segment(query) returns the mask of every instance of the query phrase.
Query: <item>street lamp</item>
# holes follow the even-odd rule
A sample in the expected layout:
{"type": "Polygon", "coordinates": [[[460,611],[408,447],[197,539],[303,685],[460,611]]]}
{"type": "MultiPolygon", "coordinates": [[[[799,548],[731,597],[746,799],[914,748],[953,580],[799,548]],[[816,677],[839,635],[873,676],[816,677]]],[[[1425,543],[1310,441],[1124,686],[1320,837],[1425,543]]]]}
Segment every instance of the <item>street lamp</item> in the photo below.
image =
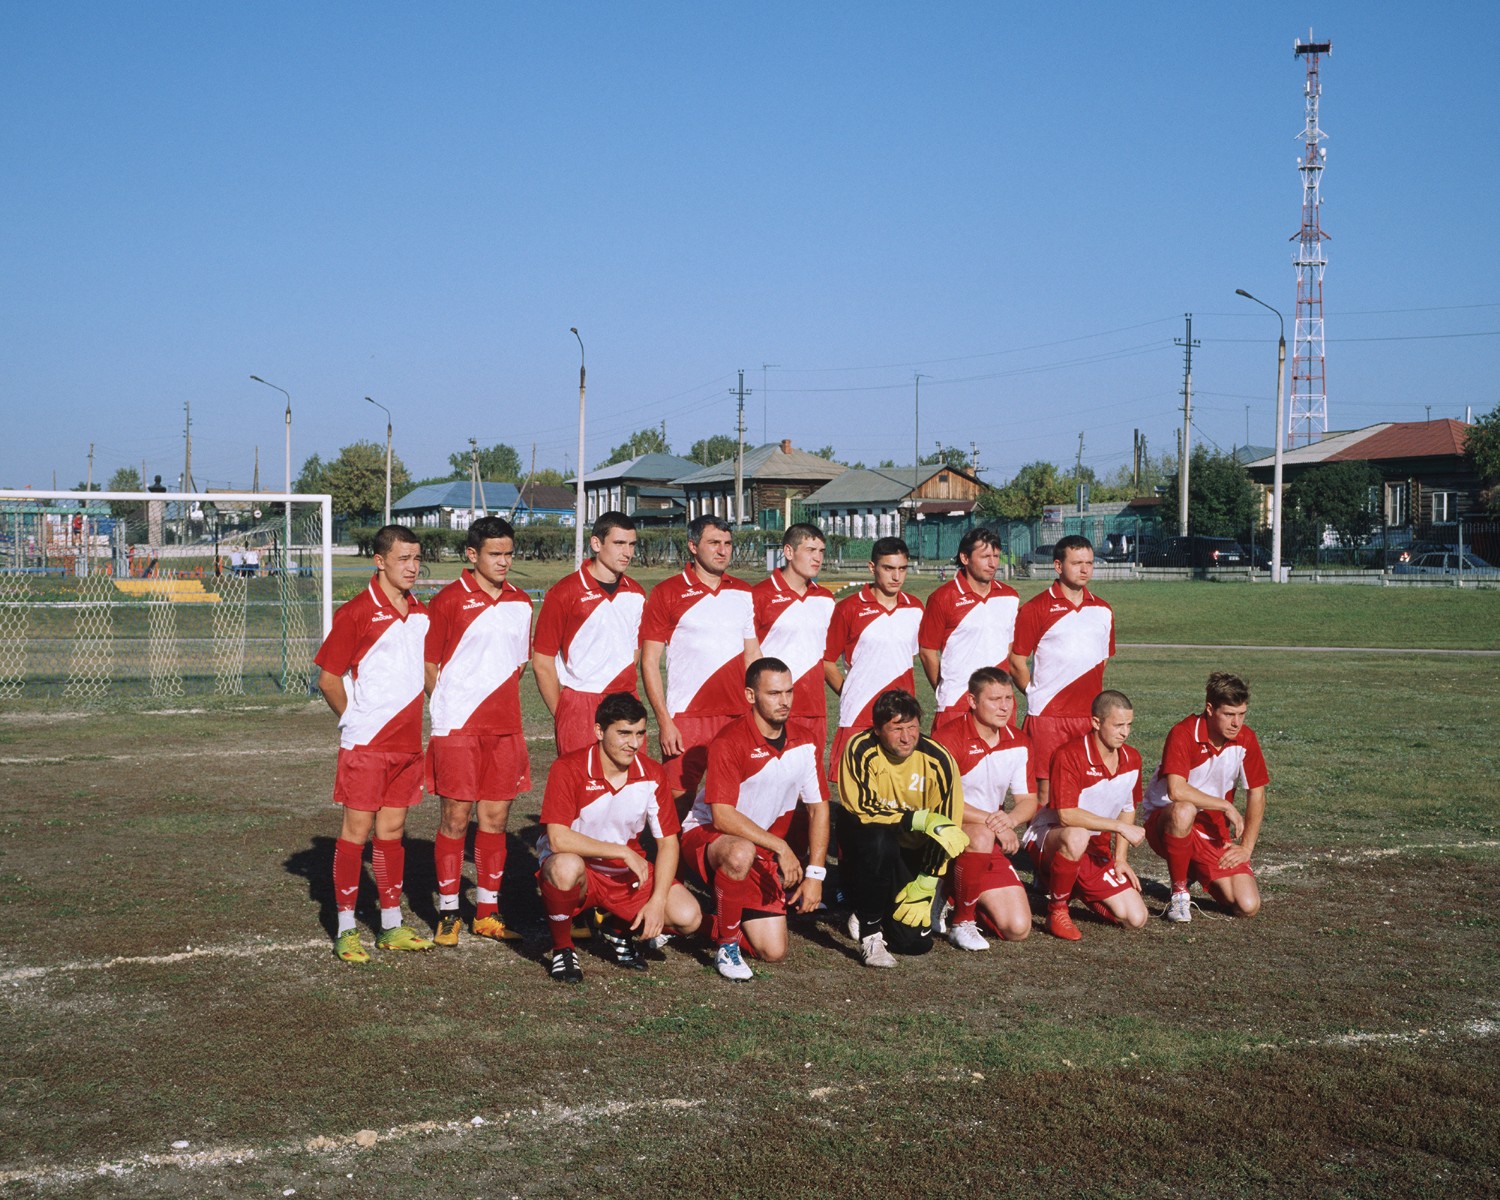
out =
{"type": "Polygon", "coordinates": [[[387,437],[385,483],[384,525],[391,525],[391,486],[392,464],[392,420],[390,410],[385,406],[366,395],[365,399],[373,405],[382,409],[387,414],[387,437]]]}
{"type": "Polygon", "coordinates": [[[585,505],[584,483],[585,425],[586,366],[584,345],[577,327],[571,327],[580,347],[579,417],[578,422],[578,447],[576,477],[575,554],[575,568],[580,567],[583,561],[583,536],[585,505]]]}
{"type": "Polygon", "coordinates": [[[1289,573],[1283,576],[1282,559],[1282,531],[1284,446],[1285,436],[1284,401],[1283,389],[1286,348],[1284,332],[1284,318],[1281,312],[1243,289],[1236,289],[1236,294],[1251,300],[1277,315],[1280,326],[1277,378],[1275,448],[1273,483],[1272,542],[1271,564],[1273,582],[1288,582],[1289,573]]]}
{"type": "MultiPolygon", "coordinates": [[[[291,565],[292,531],[291,478],[291,433],[292,415],[290,394],[286,390],[255,375],[251,375],[250,379],[280,392],[286,397],[285,422],[285,493],[288,498],[284,504],[284,537],[282,555],[282,582],[283,594],[289,594],[288,572],[291,565]]],[[[282,689],[285,694],[290,684],[289,661],[285,621],[283,617],[282,654],[282,689]]]]}

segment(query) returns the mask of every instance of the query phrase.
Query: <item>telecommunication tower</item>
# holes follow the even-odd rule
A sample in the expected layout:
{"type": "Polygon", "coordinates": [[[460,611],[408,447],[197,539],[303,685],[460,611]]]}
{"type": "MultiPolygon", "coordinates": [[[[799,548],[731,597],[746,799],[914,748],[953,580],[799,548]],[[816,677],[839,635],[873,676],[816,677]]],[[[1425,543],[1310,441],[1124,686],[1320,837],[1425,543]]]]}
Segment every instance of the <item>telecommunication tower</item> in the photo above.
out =
{"type": "Polygon", "coordinates": [[[1308,41],[1294,40],[1294,57],[1306,59],[1305,106],[1304,153],[1298,167],[1302,177],[1302,218],[1300,230],[1290,238],[1299,244],[1293,259],[1297,277],[1288,442],[1292,447],[1319,441],[1327,433],[1327,416],[1322,288],[1326,260],[1322,244],[1325,236],[1320,223],[1320,182],[1327,155],[1321,144],[1326,139],[1318,120],[1320,90],[1319,67],[1321,56],[1331,55],[1331,42],[1314,42],[1310,31],[1308,41]]]}

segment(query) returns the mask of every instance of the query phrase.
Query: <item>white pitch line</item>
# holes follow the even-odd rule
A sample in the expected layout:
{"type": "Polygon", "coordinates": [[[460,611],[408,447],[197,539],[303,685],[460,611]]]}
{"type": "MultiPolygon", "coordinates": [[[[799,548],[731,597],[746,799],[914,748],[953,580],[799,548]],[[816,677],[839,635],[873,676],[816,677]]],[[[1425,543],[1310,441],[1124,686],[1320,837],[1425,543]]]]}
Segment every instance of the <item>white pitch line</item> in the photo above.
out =
{"type": "Polygon", "coordinates": [[[1373,654],[1378,655],[1424,655],[1466,657],[1500,657],[1500,650],[1482,649],[1415,647],[1290,646],[1235,644],[1119,643],[1118,649],[1187,650],[1293,653],[1373,654]]]}
{"type": "Polygon", "coordinates": [[[519,1124],[533,1131],[561,1124],[579,1124],[628,1115],[641,1110],[681,1110],[703,1108],[704,1100],[668,1098],[663,1100],[617,1101],[573,1106],[545,1103],[539,1107],[507,1110],[488,1119],[480,1114],[468,1119],[417,1122],[394,1126],[382,1132],[367,1129],[351,1134],[322,1135],[263,1147],[228,1146],[192,1151],[184,1145],[175,1153],[147,1153],[126,1159],[107,1160],[91,1164],[45,1166],[0,1172],[0,1185],[15,1183],[74,1183],[101,1177],[123,1177],[144,1169],[175,1168],[187,1170],[234,1165],[303,1154],[322,1155],[343,1151],[372,1149],[380,1144],[436,1134],[466,1135],[491,1126],[512,1127],[519,1124]]]}
{"type": "Polygon", "coordinates": [[[1311,858],[1256,866],[1256,874],[1263,878],[1289,871],[1300,870],[1323,863],[1345,864],[1391,857],[1414,851],[1488,849],[1500,847],[1500,841],[1488,840],[1472,842],[1411,844],[1394,847],[1374,847],[1350,851],[1332,851],[1313,855],[1311,858]]]}
{"type": "Polygon", "coordinates": [[[190,947],[185,950],[162,955],[122,956],[100,961],[67,963],[53,966],[16,968],[0,973],[0,984],[22,982],[60,973],[110,970],[117,967],[135,965],[167,965],[202,958],[252,958],[270,954],[313,949],[329,950],[330,943],[325,939],[313,939],[294,943],[270,943],[236,947],[222,946],[190,947]]]}

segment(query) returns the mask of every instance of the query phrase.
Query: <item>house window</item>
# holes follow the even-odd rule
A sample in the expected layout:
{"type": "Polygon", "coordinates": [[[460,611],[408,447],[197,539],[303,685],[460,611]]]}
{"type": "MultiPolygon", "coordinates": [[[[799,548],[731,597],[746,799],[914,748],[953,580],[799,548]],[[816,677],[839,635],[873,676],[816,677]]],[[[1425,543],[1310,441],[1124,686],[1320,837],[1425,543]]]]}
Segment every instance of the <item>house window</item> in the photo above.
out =
{"type": "Polygon", "coordinates": [[[1450,491],[1431,492],[1432,512],[1431,518],[1433,523],[1440,524],[1452,523],[1456,520],[1457,504],[1457,493],[1450,491]]]}
{"type": "Polygon", "coordinates": [[[1408,483],[1402,482],[1386,484],[1386,525],[1394,527],[1402,527],[1409,523],[1410,488],[1408,483]]]}

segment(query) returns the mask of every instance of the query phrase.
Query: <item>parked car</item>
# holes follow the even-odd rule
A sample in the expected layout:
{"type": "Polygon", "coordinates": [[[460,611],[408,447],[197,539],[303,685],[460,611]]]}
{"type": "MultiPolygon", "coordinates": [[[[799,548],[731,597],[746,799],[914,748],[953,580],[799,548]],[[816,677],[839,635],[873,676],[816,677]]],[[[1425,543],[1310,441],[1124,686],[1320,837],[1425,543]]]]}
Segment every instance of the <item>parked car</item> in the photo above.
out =
{"type": "Polygon", "coordinates": [[[1392,569],[1394,574],[1405,575],[1436,575],[1473,574],[1500,578],[1500,570],[1477,555],[1465,552],[1461,555],[1453,550],[1442,551],[1433,551],[1417,555],[1409,561],[1396,563],[1392,569]]]}
{"type": "Polygon", "coordinates": [[[1021,557],[1020,561],[1029,568],[1048,567],[1054,562],[1055,544],[1040,545],[1029,551],[1021,557]]]}
{"type": "Polygon", "coordinates": [[[1108,534],[1099,556],[1101,561],[1117,563],[1138,562],[1156,551],[1159,545],[1158,539],[1149,535],[1142,535],[1132,532],[1118,532],[1108,534]]]}
{"type": "Polygon", "coordinates": [[[1231,539],[1192,535],[1194,536],[1168,538],[1148,555],[1143,553],[1140,562],[1144,566],[1189,567],[1196,569],[1213,569],[1250,566],[1250,556],[1239,543],[1231,539]]]}

